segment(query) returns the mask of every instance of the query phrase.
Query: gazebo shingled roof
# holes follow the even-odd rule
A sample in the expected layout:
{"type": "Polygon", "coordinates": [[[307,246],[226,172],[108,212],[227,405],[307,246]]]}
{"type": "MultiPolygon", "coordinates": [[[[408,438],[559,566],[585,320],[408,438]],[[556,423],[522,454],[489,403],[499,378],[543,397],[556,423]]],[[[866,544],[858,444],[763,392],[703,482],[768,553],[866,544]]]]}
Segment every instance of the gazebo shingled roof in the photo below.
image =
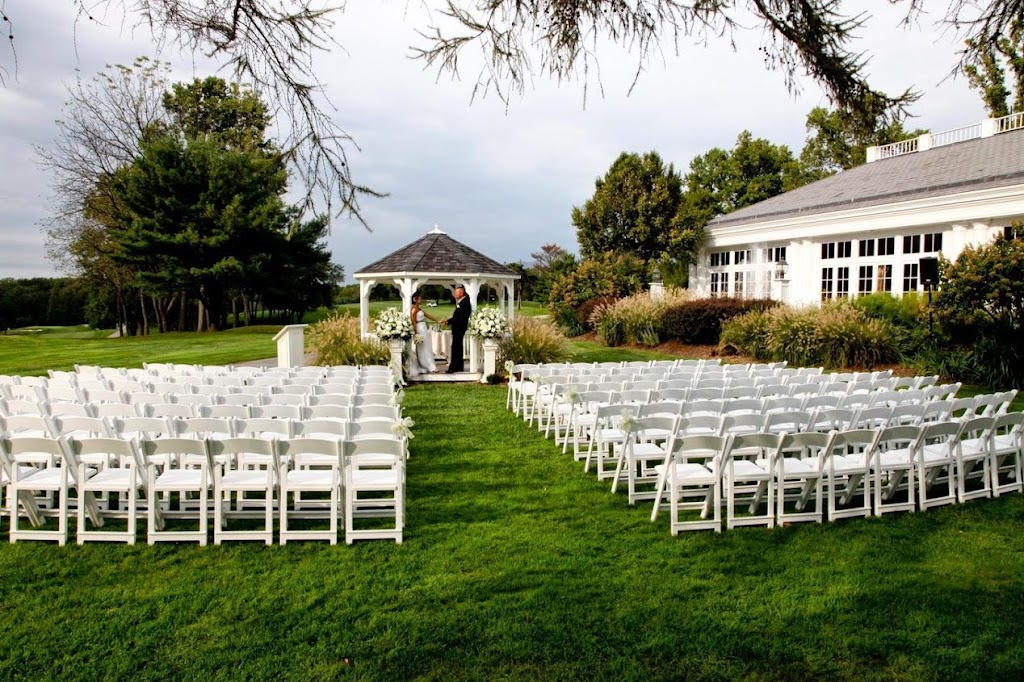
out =
{"type": "Polygon", "coordinates": [[[439,231],[434,231],[359,270],[357,274],[390,273],[445,273],[460,272],[504,276],[517,276],[515,272],[501,264],[439,231]]]}

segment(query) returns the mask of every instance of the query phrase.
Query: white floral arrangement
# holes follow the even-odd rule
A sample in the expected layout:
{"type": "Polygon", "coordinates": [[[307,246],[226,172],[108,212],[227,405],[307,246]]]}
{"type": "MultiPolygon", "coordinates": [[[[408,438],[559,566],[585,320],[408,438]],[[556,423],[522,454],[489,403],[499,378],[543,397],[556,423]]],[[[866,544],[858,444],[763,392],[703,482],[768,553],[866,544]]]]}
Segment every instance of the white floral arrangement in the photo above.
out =
{"type": "Polygon", "coordinates": [[[404,340],[410,339],[413,335],[413,329],[410,318],[398,308],[393,307],[382,310],[376,318],[374,330],[378,338],[388,341],[397,339],[404,340]]]}
{"type": "Polygon", "coordinates": [[[498,309],[493,307],[479,307],[472,314],[468,323],[468,332],[473,336],[488,339],[500,338],[506,334],[509,328],[507,320],[503,313],[498,309]]]}

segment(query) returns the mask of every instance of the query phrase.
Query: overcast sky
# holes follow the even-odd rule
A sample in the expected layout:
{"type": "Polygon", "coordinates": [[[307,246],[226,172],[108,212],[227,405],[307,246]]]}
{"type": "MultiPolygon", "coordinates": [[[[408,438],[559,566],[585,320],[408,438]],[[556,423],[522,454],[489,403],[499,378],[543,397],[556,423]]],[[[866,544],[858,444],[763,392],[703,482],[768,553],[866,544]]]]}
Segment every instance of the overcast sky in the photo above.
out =
{"type": "MultiPolygon", "coordinates": [[[[805,138],[804,120],[811,107],[828,104],[817,85],[805,78],[801,95],[787,93],[782,74],[765,70],[759,51],[761,30],[738,34],[735,53],[724,40],[705,46],[681,44],[679,57],[669,52],[650,63],[633,92],[628,94],[636,61],[620,50],[601,54],[603,97],[592,83],[585,103],[581,83],[557,84],[538,77],[526,94],[506,107],[494,97],[471,102],[474,69],[457,82],[409,58],[409,45],[423,44],[415,32],[430,22],[419,2],[402,0],[351,0],[343,14],[336,15],[335,37],[345,49],[318,56],[318,71],[336,108],[336,121],[356,138],[361,150],[350,158],[355,180],[391,195],[383,199],[365,199],[362,206],[372,232],[347,219],[334,220],[330,244],[336,261],[345,267],[347,279],[362,267],[421,236],[437,224],[453,237],[501,262],[524,261],[542,244],[553,242],[578,250],[569,212],[592,194],[595,183],[621,151],[655,151],[685,173],[691,159],[713,147],[730,148],[742,129],[799,151],[805,138]]],[[[153,40],[115,15],[104,18],[105,26],[77,23],[71,0],[0,0],[13,25],[17,55],[17,81],[10,72],[0,95],[0,277],[50,276],[57,273],[45,253],[43,223],[47,216],[48,178],[38,164],[33,146],[52,143],[66,88],[78,74],[88,80],[107,64],[128,63],[141,54],[172,61],[177,81],[210,75],[217,66],[175,53],[154,54],[153,40]]],[[[923,93],[909,125],[939,131],[979,121],[986,116],[978,95],[968,89],[964,78],[948,78],[960,42],[935,27],[936,14],[925,16],[917,27],[899,28],[900,10],[879,1],[856,47],[873,55],[869,67],[873,85],[892,94],[911,87],[923,93]]],[[[12,53],[0,44],[0,65],[12,71],[12,53]]],[[[945,2],[925,2],[935,14],[945,9],[945,2]]]]}

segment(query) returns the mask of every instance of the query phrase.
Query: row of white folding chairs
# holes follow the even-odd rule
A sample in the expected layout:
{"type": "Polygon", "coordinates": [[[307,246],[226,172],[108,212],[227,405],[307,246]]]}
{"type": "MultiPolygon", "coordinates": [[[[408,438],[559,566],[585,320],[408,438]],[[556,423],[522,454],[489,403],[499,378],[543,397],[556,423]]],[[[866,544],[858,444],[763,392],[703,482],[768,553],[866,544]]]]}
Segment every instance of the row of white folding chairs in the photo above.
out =
{"type": "Polygon", "coordinates": [[[103,417],[126,416],[230,416],[247,411],[251,414],[288,414],[308,408],[338,407],[350,409],[398,405],[398,394],[369,394],[358,396],[334,395],[311,396],[234,394],[212,398],[191,395],[157,394],[126,395],[124,402],[82,403],[60,402],[37,402],[17,400],[0,401],[0,416],[36,415],[47,416],[92,416],[103,417]]]}
{"type": "Polygon", "coordinates": [[[528,374],[516,380],[514,374],[510,377],[505,406],[529,421],[533,418],[532,403],[556,384],[582,384],[607,383],[608,390],[646,389],[659,390],[675,389],[704,391],[709,393],[698,395],[703,398],[715,398],[710,392],[717,389],[722,391],[721,397],[751,397],[745,389],[755,386],[760,388],[755,396],[780,395],[836,394],[883,390],[908,389],[933,385],[937,377],[898,378],[881,375],[858,382],[813,381],[821,375],[810,374],[791,377],[790,383],[781,383],[771,377],[723,380],[711,379],[698,381],[688,378],[676,380],[672,379],[661,379],[656,382],[639,380],[612,382],[595,382],[582,376],[567,374],[554,374],[532,377],[528,374]]]}
{"type": "Polygon", "coordinates": [[[905,391],[885,391],[847,395],[808,395],[797,397],[776,396],[767,398],[734,398],[724,399],[704,398],[694,391],[683,393],[674,390],[652,391],[585,391],[574,393],[568,387],[558,387],[547,401],[539,399],[535,403],[547,408],[537,416],[536,425],[546,436],[554,432],[556,441],[577,428],[574,420],[592,413],[600,406],[616,403],[629,403],[643,406],[666,404],[675,405],[655,408],[661,411],[675,410],[684,415],[708,414],[797,412],[818,409],[842,408],[860,410],[867,408],[889,408],[907,405],[929,406],[934,412],[943,409],[952,412],[973,414],[980,409],[984,412],[1005,411],[1016,395],[1016,391],[969,398],[956,401],[954,397],[960,385],[954,385],[945,390],[905,391]]]}
{"type": "Polygon", "coordinates": [[[80,416],[50,417],[24,415],[12,417],[0,417],[0,434],[11,437],[19,435],[53,437],[65,436],[114,437],[124,438],[165,436],[169,435],[206,437],[269,436],[291,437],[316,433],[349,438],[361,435],[375,434],[403,436],[411,425],[411,420],[404,418],[399,409],[385,406],[347,410],[330,410],[318,411],[311,407],[308,411],[273,416],[264,412],[206,417],[130,416],[111,418],[87,417],[80,416]],[[314,426],[323,430],[313,432],[314,426]]]}
{"type": "Polygon", "coordinates": [[[710,432],[689,431],[679,415],[630,419],[620,443],[612,490],[622,481],[628,485],[631,505],[640,499],[654,499],[653,522],[664,499],[669,498],[671,533],[694,529],[722,530],[721,510],[725,508],[727,529],[743,525],[780,525],[791,522],[828,520],[898,511],[910,511],[1022,490],[1022,437],[1024,414],[1017,412],[994,417],[848,430],[781,432],[747,430],[710,432]],[[695,511],[699,519],[682,520],[681,511],[695,511]],[[644,483],[654,488],[645,494],[637,490],[644,483]],[[739,506],[747,506],[747,516],[736,514],[739,506]]]}
{"type": "Polygon", "coordinates": [[[53,379],[44,382],[33,382],[0,386],[0,390],[9,393],[16,389],[28,392],[32,389],[43,393],[55,389],[102,389],[136,391],[155,391],[165,387],[191,392],[210,390],[214,387],[243,390],[257,386],[265,387],[300,386],[314,387],[329,386],[343,387],[347,390],[356,390],[365,385],[393,383],[389,375],[370,374],[363,376],[295,376],[289,377],[267,376],[196,376],[98,377],[69,380],[53,379]]]}
{"type": "Polygon", "coordinates": [[[397,439],[288,438],[284,439],[242,438],[209,439],[172,437],[155,439],[0,437],[0,463],[8,492],[9,540],[56,540],[61,546],[68,541],[68,515],[77,513],[77,543],[93,540],[136,542],[138,507],[145,507],[148,541],[189,541],[207,544],[211,505],[213,510],[213,539],[218,545],[224,540],[257,540],[271,545],[275,534],[274,516],[280,517],[277,536],[281,544],[300,539],[338,541],[339,518],[344,518],[344,538],[350,544],[357,539],[391,539],[401,544],[404,525],[404,445],[397,439]],[[391,528],[355,528],[355,518],[382,517],[395,520],[391,528]],[[328,519],[327,528],[296,528],[291,524],[298,518],[328,519]],[[263,518],[263,529],[240,529],[230,522],[239,518],[263,518]],[[199,527],[186,530],[167,530],[166,519],[189,519],[199,527]],[[127,530],[99,530],[112,518],[125,518],[127,530]],[[39,492],[54,494],[58,502],[48,509],[37,504],[39,492]],[[123,506],[97,503],[115,495],[127,500],[123,506]],[[57,530],[43,529],[47,515],[57,517],[57,530]],[[311,500],[311,494],[327,495],[327,500],[311,500]],[[33,528],[20,525],[23,516],[33,528]],[[93,466],[94,461],[103,461],[107,466],[93,466]]]}
{"type": "Polygon", "coordinates": [[[738,400],[777,400],[802,410],[806,405],[851,406],[860,406],[882,404],[896,404],[948,399],[956,396],[961,384],[953,384],[919,390],[880,390],[849,393],[838,391],[834,393],[823,393],[816,391],[784,392],[766,391],[764,387],[736,387],[732,389],[719,389],[653,388],[640,384],[605,384],[578,385],[574,384],[542,384],[542,389],[526,404],[524,418],[529,423],[537,422],[539,428],[545,428],[545,423],[556,411],[559,401],[564,401],[567,394],[586,392],[604,392],[620,397],[608,399],[623,402],[646,402],[713,400],[733,401],[738,400]]]}
{"type": "Polygon", "coordinates": [[[589,468],[592,457],[597,461],[599,476],[604,476],[603,463],[606,448],[599,440],[623,413],[638,417],[655,416],[679,416],[702,433],[712,433],[724,424],[738,424],[748,429],[797,432],[839,429],[872,428],[891,425],[918,425],[937,421],[956,420],[962,421],[979,416],[999,416],[1007,412],[1015,392],[918,403],[848,407],[827,405],[802,406],[799,410],[781,400],[764,402],[760,405],[755,401],[732,401],[728,403],[705,401],[686,403],[582,403],[569,411],[567,417],[552,423],[555,441],[565,453],[572,442],[574,456],[579,460],[586,460],[585,469],[589,468]]]}

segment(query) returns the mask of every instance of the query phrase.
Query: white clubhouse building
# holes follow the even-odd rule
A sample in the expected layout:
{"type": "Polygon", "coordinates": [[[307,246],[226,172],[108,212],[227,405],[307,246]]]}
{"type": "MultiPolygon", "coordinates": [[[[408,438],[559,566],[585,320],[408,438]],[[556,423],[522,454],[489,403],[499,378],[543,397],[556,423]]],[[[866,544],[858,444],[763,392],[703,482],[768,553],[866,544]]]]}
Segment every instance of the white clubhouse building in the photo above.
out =
{"type": "Polygon", "coordinates": [[[941,255],[954,260],[965,246],[989,242],[1015,221],[1024,220],[1024,112],[970,126],[868,149],[868,163],[714,219],[707,227],[707,240],[690,272],[690,286],[699,296],[771,297],[792,305],[818,304],[822,300],[874,292],[902,293],[923,290],[921,260],[941,255]]]}

